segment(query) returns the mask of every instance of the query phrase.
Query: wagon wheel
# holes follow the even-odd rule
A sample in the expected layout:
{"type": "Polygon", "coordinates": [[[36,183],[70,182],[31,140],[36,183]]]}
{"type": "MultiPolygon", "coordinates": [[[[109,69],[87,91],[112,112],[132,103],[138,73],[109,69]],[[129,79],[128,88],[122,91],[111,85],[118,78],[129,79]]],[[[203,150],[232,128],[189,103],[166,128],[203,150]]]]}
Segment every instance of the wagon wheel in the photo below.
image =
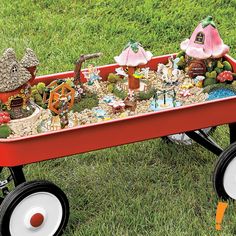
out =
{"type": "Polygon", "coordinates": [[[32,181],[23,183],[16,187],[4,200],[0,208],[0,235],[9,236],[39,236],[46,235],[44,236],[62,235],[63,231],[67,224],[69,215],[69,204],[66,196],[62,190],[52,183],[47,181],[32,181]]]}
{"type": "Polygon", "coordinates": [[[231,199],[236,200],[236,143],[233,143],[221,153],[216,163],[215,169],[213,175],[213,182],[214,188],[218,196],[224,200],[231,199]]]}
{"type": "Polygon", "coordinates": [[[71,109],[74,103],[75,94],[75,90],[70,86],[66,83],[62,83],[62,84],[53,89],[50,93],[49,101],[48,104],[48,108],[55,113],[57,114],[61,113],[59,111],[59,105],[62,99],[66,98],[66,99],[68,103],[68,109],[71,109]]]}
{"type": "MultiPolygon", "coordinates": [[[[193,140],[190,138],[184,133],[181,133],[172,135],[166,136],[161,138],[168,143],[173,143],[181,145],[191,145],[193,144],[193,140]]],[[[203,129],[202,130],[203,132],[208,135],[212,135],[215,132],[216,128],[217,127],[211,127],[203,129]]],[[[198,132],[197,130],[196,132],[198,132]]]]}

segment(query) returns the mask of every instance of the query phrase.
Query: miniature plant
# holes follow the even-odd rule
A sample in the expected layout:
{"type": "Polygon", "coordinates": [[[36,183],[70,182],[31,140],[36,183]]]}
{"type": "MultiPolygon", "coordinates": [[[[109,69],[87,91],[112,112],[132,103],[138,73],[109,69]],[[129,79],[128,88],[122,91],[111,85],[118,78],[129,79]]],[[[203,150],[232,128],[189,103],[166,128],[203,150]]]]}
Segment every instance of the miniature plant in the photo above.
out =
{"type": "Polygon", "coordinates": [[[185,54],[185,52],[183,51],[179,51],[181,52],[177,53],[176,58],[179,58],[179,61],[177,63],[178,68],[180,69],[184,69],[186,65],[185,54]]]}
{"type": "Polygon", "coordinates": [[[116,74],[112,73],[111,72],[108,76],[108,80],[107,78],[108,82],[113,83],[115,83],[121,80],[120,76],[116,74]]]}
{"type": "Polygon", "coordinates": [[[147,92],[141,91],[138,93],[137,98],[139,100],[147,100],[154,96],[155,92],[155,89],[151,88],[153,89],[148,90],[147,92]]]}
{"type": "Polygon", "coordinates": [[[112,83],[110,84],[108,84],[107,87],[108,92],[112,93],[114,89],[114,84],[112,83]]]}
{"type": "Polygon", "coordinates": [[[122,79],[119,75],[112,73],[111,72],[108,76],[107,80],[109,83],[107,86],[108,92],[112,93],[116,83],[122,79]]]}
{"type": "Polygon", "coordinates": [[[0,112],[0,138],[6,138],[10,136],[8,135],[10,135],[12,131],[11,130],[7,124],[8,123],[10,122],[10,116],[8,112],[0,112]]]}
{"type": "Polygon", "coordinates": [[[44,108],[45,108],[43,101],[43,95],[46,90],[46,85],[43,83],[42,82],[38,83],[37,85],[35,85],[32,87],[31,96],[36,104],[44,108]]]}
{"type": "Polygon", "coordinates": [[[124,99],[127,97],[127,91],[121,90],[119,89],[115,86],[114,85],[113,91],[114,95],[118,97],[123,100],[124,99]]]}
{"type": "Polygon", "coordinates": [[[44,93],[46,86],[43,82],[41,82],[37,84],[36,87],[38,91],[41,95],[44,93]]]}
{"type": "Polygon", "coordinates": [[[217,83],[216,79],[212,78],[206,78],[203,83],[203,85],[204,87],[215,84],[217,83]]]}
{"type": "Polygon", "coordinates": [[[215,79],[217,76],[217,75],[216,71],[211,71],[213,72],[206,72],[206,77],[211,79],[215,79]]]}
{"type": "Polygon", "coordinates": [[[228,61],[224,61],[223,63],[224,67],[224,70],[228,71],[232,71],[232,67],[230,63],[228,61]]]}
{"type": "Polygon", "coordinates": [[[5,138],[9,137],[12,132],[9,126],[5,124],[3,125],[1,125],[0,128],[0,138],[5,138]]]}
{"type": "Polygon", "coordinates": [[[7,106],[0,100],[0,110],[4,111],[7,110],[7,106]]]}
{"type": "Polygon", "coordinates": [[[91,108],[96,107],[98,106],[98,102],[99,102],[96,94],[87,94],[83,97],[84,98],[80,100],[80,102],[74,104],[74,106],[72,108],[73,112],[80,112],[86,109],[93,109],[91,108]]]}

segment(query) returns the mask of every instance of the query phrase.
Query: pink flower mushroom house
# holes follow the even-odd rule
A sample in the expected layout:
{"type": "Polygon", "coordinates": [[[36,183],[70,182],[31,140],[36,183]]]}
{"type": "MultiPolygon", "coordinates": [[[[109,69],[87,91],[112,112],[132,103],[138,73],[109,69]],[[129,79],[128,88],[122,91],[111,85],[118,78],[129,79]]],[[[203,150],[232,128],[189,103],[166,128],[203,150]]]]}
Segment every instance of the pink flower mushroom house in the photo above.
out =
{"type": "Polygon", "coordinates": [[[135,75],[140,65],[146,65],[151,59],[153,55],[150,51],[145,51],[144,49],[138,42],[130,41],[122,52],[119,56],[114,57],[115,61],[121,66],[123,67],[127,67],[128,75],[128,88],[132,90],[135,90],[140,88],[140,80],[137,75],[136,77],[135,75]]]}
{"type": "Polygon", "coordinates": [[[213,60],[221,58],[230,51],[227,45],[226,46],[220,36],[215,24],[211,16],[208,16],[198,25],[192,34],[191,38],[185,40],[180,44],[181,50],[185,51],[189,66],[189,76],[193,78],[199,75],[202,76],[207,72],[207,64],[209,61],[209,59],[213,60]]]}

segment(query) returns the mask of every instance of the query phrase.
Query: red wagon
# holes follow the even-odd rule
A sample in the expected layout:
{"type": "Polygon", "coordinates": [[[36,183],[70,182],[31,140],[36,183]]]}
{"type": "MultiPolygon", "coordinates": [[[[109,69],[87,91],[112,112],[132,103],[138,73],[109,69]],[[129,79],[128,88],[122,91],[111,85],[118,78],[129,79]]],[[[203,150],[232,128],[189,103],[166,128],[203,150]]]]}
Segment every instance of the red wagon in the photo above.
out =
{"type": "MultiPolygon", "coordinates": [[[[69,205],[66,196],[61,189],[49,182],[45,181],[36,181],[26,182],[23,171],[23,166],[32,163],[91,151],[170,135],[180,133],[184,133],[189,137],[210,151],[219,156],[218,162],[215,168],[213,182],[216,192],[220,198],[227,199],[236,199],[236,142],[236,97],[221,99],[180,107],[114,120],[51,132],[28,137],[9,139],[1,139],[0,144],[1,156],[0,163],[1,169],[9,167],[11,174],[9,178],[0,182],[0,188],[3,190],[5,197],[0,207],[0,231],[2,236],[11,235],[22,235],[26,236],[31,235],[61,235],[67,223],[69,214],[69,205]],[[224,124],[229,124],[231,145],[225,150],[215,143],[208,134],[202,131],[203,128],[218,126],[224,124]],[[8,194],[7,185],[13,178],[15,189],[8,194]],[[28,148],[41,151],[35,152],[33,157],[28,150],[28,148]],[[43,143],[45,148],[41,149],[42,143],[43,143]],[[103,137],[107,137],[105,141],[103,137]]],[[[33,83],[43,82],[48,84],[54,80],[72,77],[74,76],[74,71],[67,72],[37,77],[33,83]]],[[[166,63],[170,55],[155,57],[146,65],[156,71],[158,63],[166,63]]],[[[99,67],[101,78],[107,78],[108,74],[114,72],[118,65],[114,64],[99,67]]],[[[234,72],[236,70],[236,61],[227,55],[225,58],[232,64],[234,72]]]]}

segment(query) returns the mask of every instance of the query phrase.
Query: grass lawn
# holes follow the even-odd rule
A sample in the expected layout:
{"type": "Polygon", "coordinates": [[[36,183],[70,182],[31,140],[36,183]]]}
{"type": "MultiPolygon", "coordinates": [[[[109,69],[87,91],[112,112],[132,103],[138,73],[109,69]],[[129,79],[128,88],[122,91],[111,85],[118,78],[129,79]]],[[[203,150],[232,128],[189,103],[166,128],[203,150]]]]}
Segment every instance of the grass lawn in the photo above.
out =
{"type": "MultiPolygon", "coordinates": [[[[197,145],[189,146],[170,145],[160,139],[152,140],[61,159],[29,165],[25,168],[27,179],[47,179],[52,181],[62,188],[69,198],[71,207],[70,221],[64,236],[90,236],[95,235],[108,236],[113,235],[118,236],[135,235],[164,236],[221,235],[228,236],[236,234],[235,213],[235,206],[231,204],[224,219],[223,230],[219,233],[215,231],[215,209],[218,200],[212,187],[211,174],[217,157],[197,145]]],[[[231,55],[236,57],[236,20],[235,1],[194,0],[190,1],[176,0],[162,1],[140,0],[134,1],[112,0],[105,1],[31,0],[14,1],[2,0],[0,4],[0,47],[2,51],[8,47],[13,47],[20,57],[27,46],[35,50],[41,62],[39,74],[54,73],[73,69],[73,62],[83,53],[103,52],[104,56],[95,61],[97,65],[114,63],[113,57],[119,53],[130,38],[141,42],[144,47],[152,51],[154,55],[166,54],[178,51],[180,42],[189,36],[201,19],[208,15],[213,15],[224,42],[231,47],[231,55]]],[[[225,147],[228,145],[228,127],[219,127],[213,136],[225,147]]],[[[29,150],[34,156],[34,150],[29,150]]]]}

